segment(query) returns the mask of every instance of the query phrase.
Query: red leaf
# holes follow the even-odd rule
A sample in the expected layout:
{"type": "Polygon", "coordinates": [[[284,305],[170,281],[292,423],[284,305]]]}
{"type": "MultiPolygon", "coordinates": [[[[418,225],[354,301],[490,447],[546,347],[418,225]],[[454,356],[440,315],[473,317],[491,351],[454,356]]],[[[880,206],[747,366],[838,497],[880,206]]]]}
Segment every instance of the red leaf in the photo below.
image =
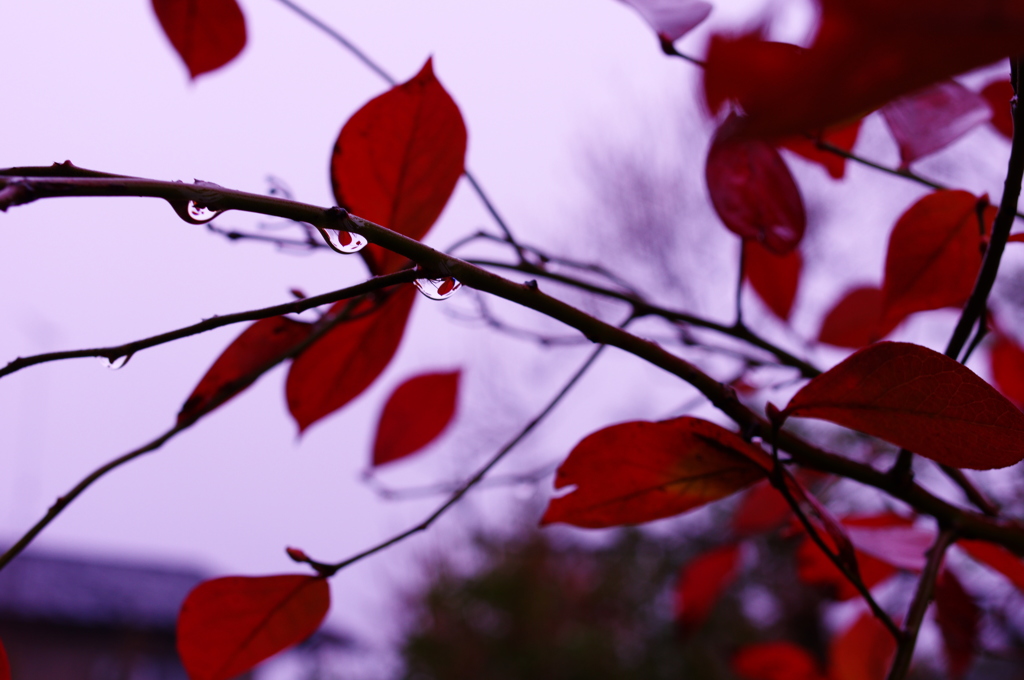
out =
{"type": "Polygon", "coordinates": [[[896,650],[896,644],[892,636],[882,623],[869,613],[865,611],[849,629],[834,638],[830,647],[829,672],[829,680],[883,680],[887,677],[890,664],[896,650]]]}
{"type": "Polygon", "coordinates": [[[1024,351],[1012,340],[1003,334],[996,331],[995,340],[990,351],[990,368],[994,384],[1002,394],[1020,408],[1024,405],[1024,351]]]}
{"type": "Polygon", "coordinates": [[[732,668],[735,674],[746,680],[818,680],[823,678],[814,657],[805,649],[790,642],[781,641],[744,646],[732,659],[732,668]]]}
{"type": "Polygon", "coordinates": [[[792,509],[781,493],[766,480],[755,485],[748,491],[744,495],[732,517],[732,527],[737,536],[744,537],[769,531],[781,525],[789,515],[792,509]]]}
{"type": "MultiPolygon", "coordinates": [[[[859,597],[860,593],[808,535],[798,548],[796,553],[798,578],[805,584],[826,587],[831,596],[840,601],[844,601],[859,597]]],[[[856,559],[862,582],[870,589],[895,575],[898,570],[891,565],[870,555],[856,551],[856,559]]]]}
{"type": "Polygon", "coordinates": [[[975,643],[978,631],[980,615],[977,605],[958,580],[950,571],[944,569],[939,575],[935,585],[936,618],[944,643],[951,676],[955,679],[962,678],[970,666],[973,659],[975,643]]]}
{"type": "Polygon", "coordinates": [[[913,526],[914,519],[889,513],[878,515],[844,518],[842,522],[851,541],[861,554],[869,555],[897,568],[913,572],[920,572],[925,566],[927,555],[935,540],[935,532],[913,526]]]}
{"type": "MultiPolygon", "coordinates": [[[[962,306],[970,296],[982,261],[981,248],[982,238],[977,209],[980,199],[965,191],[942,191],[929,194],[917,202],[899,218],[890,236],[885,267],[883,322],[884,327],[894,327],[911,313],[940,308],[962,306]]],[[[988,205],[985,209],[986,232],[995,216],[996,208],[988,205]]]]}
{"type": "MultiPolygon", "coordinates": [[[[355,214],[413,239],[421,239],[436,221],[449,199],[464,168],[467,134],[459,108],[434,75],[429,58],[420,72],[409,81],[395,87],[367,103],[346,122],[337,139],[331,159],[331,179],[336,202],[355,214]]],[[[361,253],[374,274],[386,274],[402,269],[406,261],[404,257],[370,243],[361,253]]]]}
{"type": "Polygon", "coordinates": [[[404,457],[416,452],[428,444],[444,431],[455,413],[460,372],[425,374],[411,378],[396,388],[385,405],[379,421],[374,447],[372,465],[378,466],[404,457]]]}
{"type": "Polygon", "coordinates": [[[9,662],[7,654],[2,642],[0,642],[0,680],[11,680],[11,674],[9,662]]]}
{"type": "Polygon", "coordinates": [[[941,463],[961,468],[990,469],[1012,465],[1024,458],[1024,414],[969,369],[950,358],[926,348],[908,343],[883,342],[862,349],[825,373],[813,379],[792,398],[783,414],[822,419],[872,435],[941,463]]]}
{"type": "MultiPolygon", "coordinates": [[[[342,407],[369,387],[391,361],[401,341],[416,292],[412,285],[402,285],[377,307],[374,298],[363,298],[351,311],[351,320],[342,322],[306,349],[293,361],[286,382],[286,395],[289,409],[301,432],[317,421],[342,407]]],[[[335,305],[331,313],[337,313],[345,308],[346,301],[335,305]]]]}
{"type": "Polygon", "coordinates": [[[707,101],[715,111],[725,99],[736,101],[746,115],[744,130],[753,135],[776,138],[822,128],[859,117],[895,98],[960,73],[1024,51],[1024,12],[1016,3],[994,0],[965,3],[958,0],[820,0],[821,16],[813,42],[807,50],[792,49],[780,56],[783,51],[754,33],[737,37],[713,36],[706,59],[705,90],[707,101]]]}
{"type": "Polygon", "coordinates": [[[960,540],[957,544],[973,559],[1000,573],[1008,579],[1016,587],[1024,593],[1024,563],[1019,556],[1000,546],[983,541],[975,540],[960,540]]]}
{"type": "Polygon", "coordinates": [[[736,578],[740,555],[740,545],[726,545],[706,552],[694,558],[681,569],[674,595],[675,619],[684,631],[690,632],[696,629],[705,621],[724,592],[736,578]]]}
{"type": "Polygon", "coordinates": [[[259,320],[251,325],[225,349],[206,373],[182,407],[177,417],[178,424],[192,421],[219,406],[251,385],[260,376],[254,374],[306,340],[312,329],[311,325],[280,316],[259,320]]]}
{"type": "Polygon", "coordinates": [[[560,522],[591,528],[641,523],[675,515],[729,495],[761,479],[771,467],[771,460],[763,451],[720,426],[696,418],[682,417],[662,422],[630,422],[607,427],[588,436],[577,445],[557,471],[554,488],[576,487],[571,493],[552,499],[540,524],[560,522]]]}
{"type": "Polygon", "coordinates": [[[1013,125],[1011,107],[1011,101],[1015,95],[1012,84],[1008,79],[998,79],[985,86],[980,94],[988,103],[992,112],[991,123],[999,133],[1008,139],[1012,139],[1013,133],[1013,125]]]}
{"type": "MultiPolygon", "coordinates": [[[[813,139],[802,135],[788,138],[781,143],[783,147],[811,161],[819,164],[826,169],[830,176],[836,179],[844,178],[847,159],[843,155],[819,148],[817,139],[813,139]]],[[[856,142],[863,119],[858,119],[854,123],[827,130],[819,136],[821,141],[844,151],[852,152],[856,142]]]]}
{"type": "Polygon", "coordinates": [[[882,327],[882,308],[884,297],[883,290],[874,287],[866,286],[849,290],[824,319],[818,338],[819,342],[836,346],[856,349],[877,341],[889,333],[894,326],[882,327]]]}
{"type": "Polygon", "coordinates": [[[661,39],[672,43],[690,31],[706,19],[712,9],[712,4],[698,0],[619,0],[635,9],[661,39]]]}
{"type": "Polygon", "coordinates": [[[310,636],[320,625],[330,607],[330,591],[325,578],[306,575],[280,575],[267,577],[227,577],[204,582],[191,591],[186,599],[179,614],[177,630],[178,651],[191,680],[227,680],[247,671],[262,661],[310,636]]]}
{"type": "Polygon", "coordinates": [[[193,79],[204,73],[215,70],[228,63],[239,54],[246,44],[246,29],[244,16],[236,0],[152,0],[153,8],[166,35],[185,63],[193,79]]]}
{"type": "Polygon", "coordinates": [[[806,226],[806,214],[799,190],[783,159],[774,147],[762,141],[737,138],[733,133],[736,117],[731,115],[717,131],[709,149],[706,162],[706,182],[713,207],[726,227],[745,240],[757,241],[775,254],[784,255],[794,250],[802,239],[806,226]]]}
{"type": "Polygon", "coordinates": [[[945,80],[889,103],[880,110],[899,147],[902,168],[906,168],[917,159],[941,150],[974,128],[991,119],[992,111],[984,98],[952,80],[945,80]]]}
{"type": "Polygon", "coordinates": [[[784,320],[788,320],[797,292],[803,261],[800,253],[797,249],[782,257],[773,253],[754,241],[744,241],[744,274],[751,285],[768,307],[775,315],[784,320]]]}

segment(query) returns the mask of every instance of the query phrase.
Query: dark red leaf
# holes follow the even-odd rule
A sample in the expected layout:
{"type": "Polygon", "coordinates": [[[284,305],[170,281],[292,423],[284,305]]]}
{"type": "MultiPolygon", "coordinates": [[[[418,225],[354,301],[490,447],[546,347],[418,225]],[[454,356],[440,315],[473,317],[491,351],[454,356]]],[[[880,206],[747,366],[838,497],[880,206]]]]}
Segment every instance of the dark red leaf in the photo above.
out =
{"type": "Polygon", "coordinates": [[[745,240],[757,241],[777,255],[784,255],[794,250],[802,239],[806,226],[806,214],[799,190],[785,162],[774,147],[762,141],[738,138],[733,133],[736,117],[731,115],[716,132],[708,152],[706,164],[706,181],[712,205],[725,226],[745,240]]]}
{"type": "Polygon", "coordinates": [[[823,678],[815,659],[806,649],[789,642],[781,641],[744,646],[732,659],[732,668],[735,674],[745,680],[818,680],[823,678]]]}
{"type": "MultiPolygon", "coordinates": [[[[400,344],[416,292],[412,285],[404,285],[396,289],[381,305],[371,298],[365,298],[350,310],[351,320],[342,322],[310,346],[293,361],[286,382],[286,395],[289,409],[301,432],[317,421],[344,406],[371,385],[390,362],[400,344]]],[[[347,303],[335,304],[332,313],[342,313],[347,303]]]]}
{"type": "Polygon", "coordinates": [[[988,103],[992,111],[991,123],[997,131],[1008,139],[1012,139],[1013,133],[1013,125],[1011,107],[1011,101],[1015,94],[1011,82],[1006,79],[998,79],[985,86],[980,94],[988,103]]]}
{"type": "Polygon", "coordinates": [[[819,342],[836,346],[856,349],[877,341],[889,333],[894,326],[886,328],[882,324],[882,308],[884,297],[883,290],[874,287],[866,286],[852,289],[844,296],[828,314],[823,322],[818,338],[819,342]]]}
{"type": "Polygon", "coordinates": [[[800,252],[796,250],[782,256],[774,254],[755,241],[744,241],[744,273],[751,286],[774,314],[784,320],[788,319],[797,293],[803,262],[800,252]]]}
{"type": "MultiPolygon", "coordinates": [[[[981,250],[982,236],[978,215],[979,198],[965,191],[942,191],[929,194],[917,202],[899,218],[890,236],[885,267],[883,314],[883,327],[894,327],[911,313],[945,307],[960,307],[966,302],[973,288],[982,260],[981,250]]],[[[986,233],[995,216],[996,207],[984,205],[986,233]]]]}
{"type": "Polygon", "coordinates": [[[660,38],[672,43],[690,31],[705,20],[712,10],[712,4],[699,0],[619,0],[637,11],[660,38]]]}
{"type": "Polygon", "coordinates": [[[901,167],[905,168],[918,159],[941,150],[974,128],[989,120],[992,116],[991,110],[984,98],[952,80],[945,80],[888,103],[880,110],[898,145],[901,159],[901,167]]]}
{"type": "Polygon", "coordinates": [[[455,414],[460,371],[445,373],[424,374],[411,378],[396,388],[385,405],[379,421],[373,452],[373,465],[377,466],[402,458],[418,451],[439,436],[449,424],[455,414]]]}
{"type": "Polygon", "coordinates": [[[833,639],[829,655],[829,680],[884,680],[888,675],[889,667],[896,650],[896,643],[886,627],[868,611],[861,614],[851,627],[833,639]]]}
{"type": "Polygon", "coordinates": [[[783,414],[822,419],[869,434],[941,463],[961,468],[990,469],[1012,465],[1024,458],[1024,414],[972,371],[952,359],[927,348],[907,343],[883,342],[864,348],[807,384],[791,399],[783,414]]]}
{"type": "Polygon", "coordinates": [[[739,545],[726,545],[706,552],[694,558],[680,570],[674,596],[674,618],[684,631],[691,632],[698,628],[707,618],[724,592],[736,578],[741,554],[739,545]]]}
{"type": "Polygon", "coordinates": [[[771,459],[760,449],[718,425],[690,416],[661,422],[630,422],[607,427],[588,436],[577,445],[557,471],[554,485],[558,489],[575,486],[570,493],[552,499],[542,519],[541,524],[560,522],[591,528],[636,524],[675,515],[729,495],[763,478],[771,467],[771,459]]]}
{"type": "Polygon", "coordinates": [[[766,480],[755,485],[748,491],[744,495],[732,517],[732,527],[737,536],[744,537],[761,533],[777,528],[788,518],[791,512],[791,507],[781,493],[766,480]]]}
{"type": "Polygon", "coordinates": [[[851,541],[858,551],[858,555],[869,555],[897,568],[913,572],[919,572],[924,568],[928,552],[935,540],[935,531],[914,527],[914,519],[890,513],[874,515],[847,517],[841,521],[851,541]]]}
{"type": "MultiPolygon", "coordinates": [[[[781,145],[785,148],[811,161],[819,164],[826,169],[830,176],[836,179],[844,178],[847,158],[840,154],[819,147],[818,139],[802,135],[785,139],[781,145]]],[[[852,152],[859,134],[862,119],[858,119],[854,123],[827,130],[820,136],[820,141],[847,152],[852,152]]]]}
{"type": "Polygon", "coordinates": [[[794,48],[780,58],[781,49],[754,33],[737,37],[713,36],[709,47],[705,77],[706,98],[714,111],[726,99],[735,101],[746,114],[745,131],[764,137],[779,137],[816,130],[861,116],[893,99],[968,70],[1024,51],[1024,11],[1016,3],[994,0],[965,3],[959,0],[819,0],[821,16],[815,37],[807,51],[794,48]]]}
{"type": "Polygon", "coordinates": [[[212,71],[228,63],[238,55],[246,44],[246,29],[244,16],[236,0],[152,0],[152,6],[165,33],[175,49],[184,61],[193,79],[204,73],[212,71]]]}
{"type": "Polygon", "coordinates": [[[325,578],[306,575],[281,575],[266,577],[227,577],[204,582],[191,591],[184,603],[178,618],[177,639],[179,655],[192,680],[227,680],[247,671],[265,659],[309,637],[320,625],[330,607],[330,591],[325,578]]]}
{"type": "MultiPolygon", "coordinates": [[[[409,81],[395,87],[367,103],[346,122],[337,139],[331,159],[331,178],[336,202],[354,214],[414,239],[420,240],[436,221],[449,199],[464,168],[467,134],[459,108],[434,75],[429,58],[421,71],[409,81]]],[[[386,274],[402,268],[406,261],[404,257],[371,244],[360,251],[373,273],[386,274]]]]}
{"type": "Polygon", "coordinates": [[[11,680],[11,674],[9,662],[7,654],[2,642],[0,642],[0,680],[11,680]]]}
{"type": "MultiPolygon", "coordinates": [[[[798,578],[804,583],[827,588],[830,595],[841,602],[859,597],[860,593],[808,535],[798,548],[796,553],[798,578]]],[[[856,551],[856,559],[862,582],[870,589],[895,575],[898,570],[891,565],[870,555],[856,551]]]]}
{"type": "Polygon", "coordinates": [[[973,540],[960,540],[957,544],[973,559],[997,571],[1007,578],[1016,587],[1024,593],[1024,561],[1018,556],[1003,547],[985,541],[973,540]]]}
{"type": "Polygon", "coordinates": [[[311,325],[280,316],[259,320],[250,326],[226,348],[202,378],[179,412],[177,419],[178,425],[194,420],[222,404],[245,389],[255,381],[261,368],[268,367],[307,339],[312,329],[311,325]]]}
{"type": "Polygon", "coordinates": [[[954,679],[962,678],[970,666],[974,656],[975,641],[978,633],[980,618],[979,609],[971,596],[967,593],[957,578],[949,570],[945,569],[940,572],[935,587],[936,619],[944,642],[950,674],[954,679]]]}
{"type": "Polygon", "coordinates": [[[990,368],[994,384],[1002,394],[1019,407],[1024,407],[1024,351],[1012,340],[1003,333],[995,332],[995,340],[990,351],[990,368]]]}

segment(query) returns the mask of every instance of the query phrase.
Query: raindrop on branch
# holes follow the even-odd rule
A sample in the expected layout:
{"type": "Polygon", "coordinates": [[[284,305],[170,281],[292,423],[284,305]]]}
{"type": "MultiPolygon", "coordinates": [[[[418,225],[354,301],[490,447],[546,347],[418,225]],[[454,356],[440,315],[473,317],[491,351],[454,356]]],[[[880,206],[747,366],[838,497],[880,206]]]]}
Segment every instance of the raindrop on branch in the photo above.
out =
{"type": "Polygon", "coordinates": [[[204,224],[210,222],[219,215],[222,211],[216,211],[190,200],[187,206],[188,215],[195,224],[204,224]]]}
{"type": "Polygon", "coordinates": [[[317,228],[329,247],[335,251],[344,254],[350,254],[355,253],[363,249],[368,243],[367,239],[361,235],[347,231],[323,228],[317,228]]]}
{"type": "Polygon", "coordinates": [[[131,358],[132,354],[126,354],[120,356],[111,358],[99,357],[100,361],[110,370],[117,370],[125,366],[131,358]]]}
{"type": "Polygon", "coordinates": [[[414,283],[421,293],[433,300],[444,300],[450,298],[458,289],[462,287],[462,283],[458,281],[453,277],[444,277],[446,278],[432,279],[428,278],[416,279],[414,283]]]}

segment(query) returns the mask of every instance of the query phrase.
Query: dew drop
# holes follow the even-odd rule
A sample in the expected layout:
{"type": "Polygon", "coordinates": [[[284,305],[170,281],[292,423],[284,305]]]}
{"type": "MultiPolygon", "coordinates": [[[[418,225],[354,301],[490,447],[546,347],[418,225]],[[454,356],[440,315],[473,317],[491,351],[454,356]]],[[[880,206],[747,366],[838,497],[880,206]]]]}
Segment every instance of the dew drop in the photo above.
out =
{"type": "Polygon", "coordinates": [[[107,368],[111,370],[118,370],[124,367],[130,359],[132,355],[130,353],[109,359],[103,357],[99,357],[100,361],[102,361],[107,368]]]}
{"type": "Polygon", "coordinates": [[[350,254],[355,253],[363,249],[368,243],[367,239],[361,235],[355,233],[333,229],[317,228],[329,247],[335,251],[344,254],[350,254]]]}
{"type": "Polygon", "coordinates": [[[202,224],[210,222],[219,215],[222,211],[216,211],[190,200],[187,206],[187,212],[192,221],[197,224],[202,224]]]}
{"type": "Polygon", "coordinates": [[[421,293],[427,297],[434,300],[444,300],[450,298],[463,285],[453,277],[444,277],[446,278],[432,279],[428,278],[416,279],[414,283],[421,293]]]}

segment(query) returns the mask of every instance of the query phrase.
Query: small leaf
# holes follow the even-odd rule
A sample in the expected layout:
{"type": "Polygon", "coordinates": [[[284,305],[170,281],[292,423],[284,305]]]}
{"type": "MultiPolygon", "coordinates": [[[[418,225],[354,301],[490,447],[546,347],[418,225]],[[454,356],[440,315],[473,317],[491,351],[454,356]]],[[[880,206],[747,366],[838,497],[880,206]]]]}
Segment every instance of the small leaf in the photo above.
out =
{"type": "Polygon", "coordinates": [[[385,405],[380,417],[373,452],[373,465],[377,466],[400,459],[420,450],[441,434],[449,424],[455,413],[460,372],[425,374],[414,377],[401,384],[392,394],[385,405]]]}
{"type": "MultiPolygon", "coordinates": [[[[800,581],[806,584],[826,588],[830,596],[840,601],[846,601],[860,596],[860,592],[808,535],[796,550],[797,574],[800,581]]],[[[856,560],[861,580],[868,589],[870,589],[894,576],[898,570],[891,565],[875,557],[856,551],[856,560]]]]}
{"type": "Polygon", "coordinates": [[[694,558],[680,570],[674,596],[675,610],[675,620],[685,632],[692,632],[705,621],[724,592],[736,578],[741,554],[739,545],[727,545],[706,552],[694,558]]]}
{"type": "MultiPolygon", "coordinates": [[[[286,382],[286,395],[289,409],[301,432],[317,421],[344,406],[370,386],[391,361],[401,341],[416,292],[411,284],[400,286],[380,305],[372,298],[364,298],[348,311],[352,319],[343,322],[322,336],[293,361],[286,382]]],[[[348,303],[343,301],[332,308],[332,313],[342,313],[348,303]]]]}
{"type": "Polygon", "coordinates": [[[769,531],[778,527],[788,518],[791,512],[791,507],[781,493],[766,480],[751,487],[744,495],[732,516],[732,528],[737,536],[745,537],[769,531]]]}
{"type": "Polygon", "coordinates": [[[312,329],[312,325],[279,316],[257,321],[251,325],[225,349],[203,377],[182,407],[177,418],[178,424],[193,421],[213,409],[219,406],[251,385],[259,376],[253,374],[278,359],[306,340],[312,329]]]}
{"type": "Polygon", "coordinates": [[[551,500],[540,524],[560,522],[590,528],[635,524],[673,516],[729,495],[763,478],[771,467],[771,460],[763,451],[718,425],[697,418],[683,417],[663,422],[630,422],[607,427],[588,436],[577,445],[557,471],[554,488],[576,487],[569,493],[551,500]]]}
{"type": "Polygon", "coordinates": [[[1011,101],[1015,95],[1012,83],[1006,79],[997,79],[984,87],[980,94],[988,103],[993,114],[990,122],[997,131],[1009,140],[1013,138],[1013,124],[1011,106],[1011,101]]]}
{"type": "Polygon", "coordinates": [[[309,637],[320,625],[330,607],[330,591],[325,578],[306,575],[281,575],[266,577],[226,577],[204,582],[190,592],[179,614],[177,630],[178,651],[191,680],[227,680],[247,671],[265,659],[309,637]]]}
{"type": "MultiPolygon", "coordinates": [[[[910,314],[920,311],[962,306],[971,294],[982,260],[982,232],[978,216],[979,199],[965,191],[942,191],[929,194],[917,202],[899,218],[890,236],[885,267],[883,314],[883,327],[894,327],[910,314]]],[[[984,210],[986,234],[995,216],[995,206],[985,206],[984,210]]]]}
{"type": "Polygon", "coordinates": [[[784,321],[788,319],[796,296],[803,264],[803,259],[799,251],[795,250],[784,256],[778,256],[754,241],[744,241],[744,273],[751,286],[774,314],[784,321]]]}
{"type": "Polygon", "coordinates": [[[974,560],[1000,573],[1005,577],[1019,590],[1024,591],[1024,561],[1018,556],[1001,546],[978,540],[960,540],[957,544],[974,560]]]}
{"type": "Polygon", "coordinates": [[[1024,406],[1024,351],[1012,339],[997,331],[989,354],[990,362],[990,369],[993,381],[998,390],[1019,408],[1024,406]]]}
{"type": "Polygon", "coordinates": [[[698,0],[619,0],[634,9],[654,31],[659,38],[671,43],[683,36],[705,20],[712,10],[712,4],[698,0]]]}
{"type": "MultiPolygon", "coordinates": [[[[459,108],[433,74],[432,59],[428,60],[417,75],[367,103],[346,122],[337,139],[331,158],[330,173],[336,202],[354,214],[416,240],[422,239],[440,215],[463,171],[467,140],[467,133],[459,108]]],[[[401,269],[407,261],[404,257],[370,243],[360,252],[374,274],[387,274],[401,269]]]]}
{"type": "Polygon", "coordinates": [[[785,162],[774,147],[762,141],[742,138],[734,134],[736,116],[730,116],[716,132],[707,155],[705,177],[712,205],[726,227],[745,240],[757,241],[777,255],[785,255],[797,248],[806,228],[806,216],[803,201],[798,188],[785,162]]]}
{"type": "MultiPolygon", "coordinates": [[[[818,140],[804,135],[800,135],[788,138],[781,142],[781,146],[803,157],[824,167],[831,177],[835,179],[842,179],[845,175],[847,158],[832,151],[819,148],[818,140]]],[[[828,129],[820,135],[820,141],[847,152],[852,152],[857,140],[863,119],[857,119],[854,123],[828,129]]]]}
{"type": "Polygon", "coordinates": [[[734,673],[744,680],[824,680],[813,656],[804,648],[790,642],[780,641],[745,646],[733,657],[731,665],[734,673]]]}
{"type": "Polygon", "coordinates": [[[926,348],[908,343],[883,342],[862,349],[825,373],[813,379],[794,396],[783,414],[822,419],[869,434],[946,465],[963,468],[990,469],[1012,465],[1024,458],[1024,414],[969,369],[950,358],[926,348]]]}
{"type": "Polygon", "coordinates": [[[881,112],[898,145],[901,159],[901,168],[905,168],[918,159],[941,150],[973,129],[991,119],[992,111],[984,98],[952,80],[945,80],[891,102],[882,107],[881,112]]]}
{"type": "Polygon", "coordinates": [[[963,677],[970,666],[974,656],[974,650],[980,622],[980,613],[977,605],[958,580],[949,570],[943,569],[938,576],[935,586],[936,619],[943,639],[951,677],[957,680],[963,677]]]}
{"type": "Polygon", "coordinates": [[[853,349],[857,349],[881,339],[891,331],[892,327],[888,328],[882,327],[882,308],[884,297],[882,289],[869,286],[850,289],[827,315],[819,332],[818,341],[826,344],[853,349]]]}
{"type": "Polygon", "coordinates": [[[225,65],[237,56],[246,45],[246,29],[244,16],[236,0],[152,0],[152,6],[166,35],[187,66],[192,79],[225,65]]]}
{"type": "Polygon", "coordinates": [[[829,680],[884,680],[888,675],[889,667],[896,650],[896,642],[884,625],[869,612],[861,614],[851,627],[833,639],[829,655],[829,680]]]}

